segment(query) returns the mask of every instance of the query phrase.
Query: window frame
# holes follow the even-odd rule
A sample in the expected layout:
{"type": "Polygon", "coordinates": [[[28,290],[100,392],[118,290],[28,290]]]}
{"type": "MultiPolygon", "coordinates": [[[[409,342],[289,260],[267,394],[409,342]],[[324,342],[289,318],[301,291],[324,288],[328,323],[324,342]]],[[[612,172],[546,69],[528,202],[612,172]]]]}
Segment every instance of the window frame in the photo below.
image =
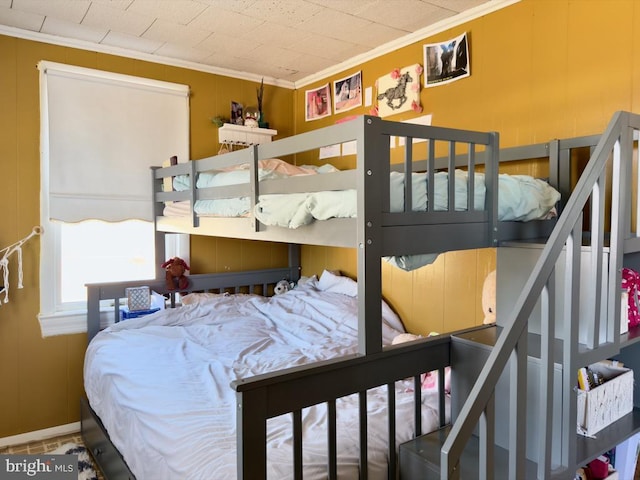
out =
{"type": "MultiPolygon", "coordinates": [[[[41,170],[40,221],[44,234],[40,236],[40,311],[38,317],[43,337],[56,335],[85,333],[87,329],[87,304],[78,308],[78,302],[68,306],[60,305],[61,253],[61,230],[59,221],[50,221],[50,209],[49,182],[50,174],[49,151],[49,141],[48,94],[46,82],[40,82],[40,110],[41,170]]],[[[156,277],[160,278],[162,270],[160,265],[168,257],[179,256],[189,262],[190,254],[190,246],[189,234],[165,234],[156,230],[154,224],[154,246],[156,265],[156,277]]],[[[57,64],[43,61],[37,66],[41,70],[58,66],[68,71],[79,70],[92,70],[91,75],[116,82],[123,76],[115,73],[57,64]]],[[[139,79],[140,86],[146,86],[165,83],[140,77],[126,76],[130,81],[139,79]]],[[[186,129],[180,129],[186,134],[184,151],[188,151],[188,125],[186,129]]],[[[107,313],[113,310],[105,308],[101,324],[105,325],[108,317],[107,313]]]]}
{"type": "MultiPolygon", "coordinates": [[[[68,334],[87,333],[87,309],[86,304],[78,308],[76,301],[71,305],[65,305],[58,302],[60,295],[59,288],[60,284],[61,234],[60,223],[48,221],[47,217],[43,215],[41,221],[43,230],[46,234],[40,236],[41,248],[40,273],[40,311],[38,317],[43,337],[68,334]]],[[[161,272],[157,258],[167,258],[178,256],[190,264],[190,238],[188,234],[164,234],[158,232],[154,235],[156,258],[156,278],[161,272]]],[[[101,325],[105,326],[112,321],[113,309],[106,305],[102,310],[101,325]]]]}

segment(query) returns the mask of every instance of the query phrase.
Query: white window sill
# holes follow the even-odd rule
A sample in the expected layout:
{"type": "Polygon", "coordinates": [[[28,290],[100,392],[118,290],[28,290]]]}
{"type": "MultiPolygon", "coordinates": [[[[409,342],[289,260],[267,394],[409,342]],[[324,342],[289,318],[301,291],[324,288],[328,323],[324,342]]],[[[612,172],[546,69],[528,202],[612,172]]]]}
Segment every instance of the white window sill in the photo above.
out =
{"type": "MultiPolygon", "coordinates": [[[[87,332],[87,314],[86,310],[75,310],[73,311],[66,311],[47,314],[39,314],[38,319],[40,323],[42,337],[44,338],[52,336],[85,333],[87,332]]],[[[113,314],[113,309],[101,312],[101,328],[108,326],[109,313],[113,314]]]]}

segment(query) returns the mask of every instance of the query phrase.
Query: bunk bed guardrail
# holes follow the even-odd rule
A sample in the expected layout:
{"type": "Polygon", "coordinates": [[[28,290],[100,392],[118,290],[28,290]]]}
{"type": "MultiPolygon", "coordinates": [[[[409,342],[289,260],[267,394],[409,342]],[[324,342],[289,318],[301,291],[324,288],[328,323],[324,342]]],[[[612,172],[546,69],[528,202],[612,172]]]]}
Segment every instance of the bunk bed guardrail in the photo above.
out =
{"type": "Polygon", "coordinates": [[[397,228],[414,224],[419,232],[434,238],[449,240],[433,241],[433,253],[459,248],[449,242],[457,236],[434,231],[433,225],[466,224],[467,229],[477,226],[484,244],[497,241],[497,177],[498,134],[386,121],[376,117],[360,116],[350,121],[218,156],[210,157],[153,170],[155,217],[161,219],[165,202],[191,201],[191,233],[196,233],[203,220],[195,212],[194,205],[196,201],[244,197],[250,197],[250,206],[247,218],[238,219],[245,229],[241,235],[245,238],[250,227],[261,238],[277,241],[295,241],[304,229],[280,228],[279,237],[275,229],[261,223],[255,218],[254,209],[261,195],[357,189],[359,196],[357,202],[357,218],[367,218],[370,228],[358,228],[366,223],[352,219],[331,219],[358,224],[356,228],[348,228],[345,234],[334,235],[330,238],[307,236],[297,242],[360,248],[380,226],[385,250],[382,255],[424,253],[424,245],[418,243],[413,235],[395,236],[397,228]],[[258,161],[285,157],[329,146],[356,141],[356,168],[326,174],[259,180],[258,161]],[[452,174],[448,180],[450,196],[447,210],[434,210],[434,188],[427,192],[426,211],[412,211],[411,173],[420,171],[427,172],[427,183],[433,185],[435,172],[442,169],[451,172],[463,166],[468,171],[466,211],[456,210],[455,179],[452,174]],[[173,191],[164,185],[179,174],[195,180],[200,173],[234,168],[249,164],[250,180],[241,184],[196,188],[196,181],[189,181],[189,190],[173,191]],[[425,158],[415,159],[413,148],[404,148],[402,161],[392,163],[390,140],[397,137],[404,139],[407,145],[420,140],[428,142],[425,158]],[[391,212],[389,176],[391,171],[402,171],[404,175],[404,211],[391,212]],[[484,162],[485,207],[476,211],[474,201],[476,166],[484,162]],[[442,221],[446,215],[450,220],[442,221]]]}
{"type": "Polygon", "coordinates": [[[509,478],[524,478],[526,461],[525,428],[527,368],[527,324],[535,304],[540,300],[542,308],[541,330],[540,419],[539,450],[537,462],[538,478],[549,478],[553,475],[574,475],[576,466],[585,459],[577,457],[575,376],[578,368],[619,353],[621,336],[619,328],[621,270],[625,248],[637,248],[639,229],[637,219],[632,232],[631,219],[633,146],[640,127],[640,116],[625,112],[617,112],[600,138],[560,217],[512,310],[506,313],[504,327],[479,376],[450,431],[441,451],[441,479],[460,479],[460,461],[463,450],[477,426],[480,455],[478,469],[481,478],[492,478],[495,440],[495,408],[494,393],[499,378],[508,367],[510,381],[509,394],[510,415],[509,432],[509,478]],[[590,259],[594,274],[586,288],[591,288],[594,315],[589,320],[589,345],[580,344],[578,339],[580,284],[580,252],[582,247],[584,210],[590,205],[587,232],[590,243],[590,259]],[[554,344],[556,315],[554,294],[557,282],[563,282],[567,298],[562,316],[569,320],[564,323],[562,358],[554,358],[554,344]],[[553,362],[562,363],[562,412],[553,411],[553,362]],[[552,423],[562,421],[561,445],[552,445],[552,423]],[[566,252],[565,275],[561,278],[554,272],[562,250],[566,252]],[[605,230],[608,220],[610,224],[608,264],[603,268],[603,253],[605,249],[605,230]],[[560,465],[552,465],[552,448],[562,451],[560,465]],[[611,165],[610,192],[607,191],[607,164],[611,165]],[[604,306],[595,291],[607,291],[604,306]],[[605,322],[606,334],[601,337],[600,322],[605,322]],[[609,192],[611,203],[606,202],[609,192]]]}
{"type": "MultiPolygon", "coordinates": [[[[226,272],[211,274],[201,274],[189,275],[189,286],[179,292],[167,288],[165,279],[159,277],[155,279],[135,281],[87,284],[87,336],[89,341],[107,324],[120,322],[121,299],[127,299],[126,289],[131,287],[146,286],[152,291],[167,297],[169,302],[169,307],[173,308],[177,305],[176,293],[208,292],[219,293],[256,293],[266,295],[280,280],[297,281],[300,276],[299,263],[296,259],[292,265],[287,267],[250,271],[234,272],[226,272]],[[111,313],[107,313],[107,307],[101,304],[104,300],[111,302],[111,313]],[[102,320],[103,314],[106,318],[102,320]]],[[[292,246],[296,250],[299,259],[299,246],[292,246]]]]}
{"type": "Polygon", "coordinates": [[[432,371],[438,371],[439,425],[445,426],[445,369],[450,363],[450,335],[443,335],[436,337],[419,339],[409,344],[391,346],[380,352],[368,355],[360,355],[307,365],[235,381],[231,384],[237,393],[237,479],[267,479],[267,452],[266,448],[267,420],[282,414],[291,414],[293,419],[293,478],[299,480],[303,478],[301,412],[306,407],[326,402],[328,411],[327,466],[327,478],[333,480],[337,478],[336,411],[336,399],[355,394],[359,397],[359,478],[368,479],[367,460],[367,390],[382,386],[387,387],[388,439],[388,479],[397,478],[397,453],[395,413],[395,382],[413,377],[414,404],[414,429],[418,435],[422,433],[421,416],[421,374],[432,371]]]}

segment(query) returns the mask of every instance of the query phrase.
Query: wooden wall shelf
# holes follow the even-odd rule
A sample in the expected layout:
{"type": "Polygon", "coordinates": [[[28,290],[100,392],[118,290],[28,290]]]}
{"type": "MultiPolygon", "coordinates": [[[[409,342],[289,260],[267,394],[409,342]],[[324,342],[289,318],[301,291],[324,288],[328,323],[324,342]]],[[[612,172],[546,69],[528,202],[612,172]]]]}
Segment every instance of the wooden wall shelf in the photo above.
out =
{"type": "Polygon", "coordinates": [[[272,137],[277,134],[277,130],[255,127],[251,127],[226,123],[221,127],[219,129],[219,143],[224,144],[246,146],[270,142],[272,141],[272,137]]]}

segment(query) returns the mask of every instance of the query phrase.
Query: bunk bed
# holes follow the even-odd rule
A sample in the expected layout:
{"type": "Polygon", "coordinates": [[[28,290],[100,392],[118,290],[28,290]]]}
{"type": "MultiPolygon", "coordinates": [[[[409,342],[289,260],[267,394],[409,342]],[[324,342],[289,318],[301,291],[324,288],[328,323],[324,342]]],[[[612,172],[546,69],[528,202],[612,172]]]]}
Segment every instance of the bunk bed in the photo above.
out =
{"type": "MultiPolygon", "coordinates": [[[[500,215],[498,161],[549,158],[550,183],[564,189],[557,155],[545,144],[499,151],[497,134],[391,122],[364,115],[352,121],[215,157],[152,170],[157,231],[161,233],[185,233],[290,243],[290,265],[283,269],[215,275],[191,275],[190,292],[233,292],[271,294],[274,284],[284,278],[295,283],[300,279],[299,244],[354,247],[358,257],[358,280],[348,287],[357,306],[353,321],[353,349],[340,356],[321,357],[298,366],[276,365],[274,370],[257,371],[254,377],[230,378],[235,393],[237,478],[267,478],[269,420],[291,413],[290,466],[288,471],[292,478],[301,478],[306,466],[302,427],[309,407],[326,402],[327,450],[323,455],[323,478],[335,478],[344,462],[342,437],[335,437],[337,399],[354,396],[358,411],[353,424],[359,432],[351,432],[356,454],[350,461],[356,475],[367,479],[372,456],[385,458],[386,468],[374,470],[388,479],[397,476],[396,446],[403,438],[436,428],[446,422],[445,370],[449,365],[449,335],[421,339],[401,345],[389,345],[389,335],[384,333],[384,303],[381,293],[381,258],[411,257],[457,250],[497,246],[500,241],[544,237],[553,229],[552,208],[558,197],[531,221],[511,221],[500,215]],[[263,224],[253,214],[267,195],[309,194],[329,191],[352,192],[355,197],[355,215],[311,221],[294,228],[263,224]],[[261,162],[356,141],[355,168],[345,171],[262,179],[261,162]],[[247,198],[249,207],[242,217],[228,218],[199,215],[192,207],[200,200],[247,198]],[[212,171],[234,171],[240,169],[248,170],[247,181],[236,184],[198,188],[198,175],[212,171]],[[384,391],[376,409],[393,413],[385,414],[386,434],[368,430],[368,391],[376,387],[384,391]],[[414,177],[419,174],[427,185],[437,185],[437,175],[444,173],[447,200],[437,209],[436,188],[423,191],[426,202],[416,209],[414,177]],[[438,370],[437,395],[425,405],[423,381],[427,373],[438,370]],[[187,216],[164,215],[167,203],[186,201],[191,205],[187,216]],[[396,413],[404,393],[412,396],[411,420],[396,413]],[[402,191],[399,203],[391,186],[394,173],[400,176],[402,191]],[[386,454],[373,450],[371,438],[383,435],[386,454]],[[171,187],[177,177],[189,187],[177,192],[171,187]],[[424,408],[437,413],[431,422],[424,422],[424,408]],[[409,148],[394,149],[391,145],[400,137],[409,148]]],[[[87,442],[108,478],[134,478],[108,434],[114,425],[104,425],[91,406],[92,396],[82,404],[82,431],[87,442]]],[[[114,300],[114,316],[118,319],[120,301],[128,284],[88,285],[89,317],[88,332],[93,346],[107,344],[105,337],[172,314],[160,313],[122,327],[117,325],[100,332],[100,301],[114,300]]],[[[161,280],[143,283],[166,294],[161,280]]],[[[84,377],[92,382],[101,376],[88,368],[84,377]]]]}

